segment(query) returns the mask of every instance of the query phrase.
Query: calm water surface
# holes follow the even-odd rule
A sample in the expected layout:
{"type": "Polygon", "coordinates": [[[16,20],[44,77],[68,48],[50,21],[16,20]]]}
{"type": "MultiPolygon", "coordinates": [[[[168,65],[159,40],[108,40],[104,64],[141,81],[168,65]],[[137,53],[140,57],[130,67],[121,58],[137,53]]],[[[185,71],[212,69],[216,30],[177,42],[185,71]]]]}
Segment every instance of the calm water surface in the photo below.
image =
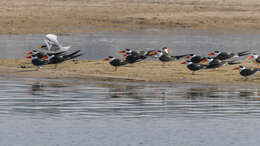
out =
{"type": "MultiPolygon", "coordinates": [[[[167,46],[173,50],[173,54],[178,55],[183,54],[192,53],[200,55],[204,55],[211,51],[219,50],[220,51],[228,51],[237,52],[246,50],[250,50],[254,49],[254,52],[259,52],[260,41],[260,37],[259,33],[255,34],[243,33],[226,32],[204,31],[179,30],[175,31],[163,30],[155,30],[145,30],[137,32],[102,33],[79,34],[75,35],[59,35],[58,39],[64,46],[68,45],[72,46],[71,50],[81,49],[86,54],[80,58],[83,59],[92,59],[90,60],[102,59],[107,56],[111,55],[116,56],[116,52],[120,49],[127,48],[136,48],[141,49],[145,48],[147,49],[151,48],[156,49],[161,48],[167,46]]],[[[23,58],[25,52],[37,47],[43,43],[44,35],[0,35],[0,50],[1,48],[0,58],[23,58]]]]}
{"type": "MultiPolygon", "coordinates": [[[[207,146],[232,145],[236,146],[253,145],[259,145],[260,125],[260,93],[259,86],[240,87],[236,86],[186,84],[164,83],[131,83],[109,82],[93,82],[74,80],[63,81],[59,80],[19,79],[6,79],[0,77],[0,145],[19,145],[30,146],[41,145],[45,146],[60,145],[105,146],[130,146],[143,145],[148,146],[171,145],[199,145],[207,146]]],[[[194,53],[204,55],[210,51],[219,50],[232,51],[236,52],[254,47],[256,53],[260,44],[260,35],[254,34],[199,31],[169,31],[148,30],[139,32],[107,33],[103,33],[72,35],[63,35],[58,38],[63,45],[72,45],[72,50],[80,49],[86,54],[80,59],[101,59],[109,55],[113,55],[121,48],[159,48],[166,46],[172,48],[174,54],[194,53]]],[[[0,35],[0,58],[24,58],[24,52],[41,45],[44,35],[0,35]]]]}
{"type": "Polygon", "coordinates": [[[113,146],[132,145],[145,145],[149,146],[168,145],[244,145],[248,144],[253,145],[258,145],[260,141],[258,137],[260,133],[260,90],[256,87],[233,87],[214,85],[182,84],[168,83],[131,83],[109,82],[92,82],[73,80],[64,81],[56,80],[47,80],[25,79],[7,80],[0,77],[0,145],[109,145],[113,146]]]}

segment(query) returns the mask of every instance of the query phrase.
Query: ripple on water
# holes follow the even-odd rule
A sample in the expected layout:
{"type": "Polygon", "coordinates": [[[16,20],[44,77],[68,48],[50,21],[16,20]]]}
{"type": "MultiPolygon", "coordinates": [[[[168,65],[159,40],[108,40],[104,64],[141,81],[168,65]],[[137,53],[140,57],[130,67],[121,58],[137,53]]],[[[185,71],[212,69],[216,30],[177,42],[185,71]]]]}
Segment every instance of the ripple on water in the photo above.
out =
{"type": "Polygon", "coordinates": [[[24,81],[14,80],[7,81],[3,79],[0,83],[0,114],[15,115],[23,116],[50,117],[55,116],[59,117],[80,118],[118,117],[125,118],[159,117],[176,118],[180,117],[199,118],[229,117],[244,116],[258,116],[260,112],[259,89],[227,88],[213,85],[177,84],[166,84],[120,83],[99,82],[79,83],[64,82],[52,80],[44,80],[40,81],[28,80],[24,81]]]}

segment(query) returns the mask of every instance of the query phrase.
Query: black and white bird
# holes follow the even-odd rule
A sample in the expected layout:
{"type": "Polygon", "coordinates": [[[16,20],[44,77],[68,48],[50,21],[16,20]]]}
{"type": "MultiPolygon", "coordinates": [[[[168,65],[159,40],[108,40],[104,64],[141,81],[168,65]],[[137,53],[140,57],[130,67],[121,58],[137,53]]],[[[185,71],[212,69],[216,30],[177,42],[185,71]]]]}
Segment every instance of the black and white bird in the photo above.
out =
{"type": "Polygon", "coordinates": [[[30,55],[25,58],[30,59],[31,59],[32,64],[36,66],[37,66],[37,70],[39,70],[39,66],[50,64],[54,64],[56,69],[58,64],[64,62],[78,57],[84,55],[82,54],[77,54],[81,51],[79,50],[77,50],[72,53],[68,54],[63,54],[63,52],[48,54],[42,54],[41,52],[33,51],[33,54],[30,55]]]}
{"type": "Polygon", "coordinates": [[[153,52],[156,50],[152,50],[144,51],[145,50],[138,51],[132,50],[128,48],[125,49],[118,52],[121,53],[119,54],[124,53],[126,54],[123,56],[130,55],[134,56],[144,59],[148,58],[147,57],[155,55],[153,52]]]}
{"type": "Polygon", "coordinates": [[[224,61],[221,60],[209,57],[207,57],[201,62],[205,63],[205,62],[209,63],[207,65],[207,69],[215,69],[221,67],[225,65],[231,65],[240,64],[240,62],[236,62],[236,60],[226,61],[222,60],[224,61]]]}
{"type": "Polygon", "coordinates": [[[49,60],[46,60],[45,56],[44,58],[40,58],[36,55],[29,55],[31,56],[27,56],[26,59],[30,59],[32,64],[35,66],[36,66],[36,70],[37,72],[40,68],[40,66],[47,65],[49,62],[49,60]]]}
{"type": "Polygon", "coordinates": [[[186,64],[186,67],[190,70],[192,71],[192,75],[196,74],[195,73],[195,71],[196,71],[207,68],[207,65],[199,64],[194,63],[189,60],[183,60],[185,61],[181,62],[181,64],[186,64]]]}
{"type": "Polygon", "coordinates": [[[110,65],[115,67],[115,72],[117,69],[117,67],[122,66],[128,64],[128,62],[124,60],[123,61],[114,57],[110,56],[106,58],[105,57],[104,61],[109,61],[110,65]]]}
{"type": "Polygon", "coordinates": [[[245,77],[245,80],[248,80],[248,77],[252,75],[253,75],[259,71],[260,71],[260,69],[258,68],[249,69],[244,67],[245,66],[241,66],[234,68],[234,70],[238,70],[241,76],[245,77]]]}
{"type": "Polygon", "coordinates": [[[167,54],[165,53],[164,53],[160,50],[157,51],[157,56],[159,59],[163,64],[164,66],[165,62],[167,62],[179,60],[184,57],[188,55],[171,56],[167,54]]]}
{"type": "Polygon", "coordinates": [[[201,61],[202,61],[207,57],[198,56],[194,54],[190,54],[184,57],[185,60],[189,60],[193,63],[201,63],[201,61]]]}
{"type": "Polygon", "coordinates": [[[244,51],[236,53],[228,52],[215,51],[211,53],[208,53],[208,56],[214,56],[215,59],[224,60],[230,59],[234,57],[239,57],[247,55],[251,54],[250,53],[249,51],[244,51]]]}

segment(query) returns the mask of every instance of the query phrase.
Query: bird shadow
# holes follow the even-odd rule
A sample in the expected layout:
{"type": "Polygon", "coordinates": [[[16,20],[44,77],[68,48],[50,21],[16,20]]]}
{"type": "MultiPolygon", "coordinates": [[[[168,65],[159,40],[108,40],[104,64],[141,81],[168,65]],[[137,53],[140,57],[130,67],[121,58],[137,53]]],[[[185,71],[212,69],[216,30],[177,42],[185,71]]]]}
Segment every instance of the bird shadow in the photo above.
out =
{"type": "Polygon", "coordinates": [[[28,70],[21,70],[16,72],[27,72],[36,71],[38,70],[32,69],[28,70]]]}

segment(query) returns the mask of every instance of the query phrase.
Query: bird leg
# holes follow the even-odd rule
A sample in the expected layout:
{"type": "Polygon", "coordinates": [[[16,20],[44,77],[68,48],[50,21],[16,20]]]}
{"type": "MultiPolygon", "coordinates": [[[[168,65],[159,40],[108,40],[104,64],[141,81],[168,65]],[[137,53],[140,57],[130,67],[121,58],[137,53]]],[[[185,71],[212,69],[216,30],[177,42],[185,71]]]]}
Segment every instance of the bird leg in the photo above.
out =
{"type": "Polygon", "coordinates": [[[195,75],[195,71],[192,71],[192,75],[195,75]]]}
{"type": "Polygon", "coordinates": [[[165,62],[162,62],[162,66],[164,69],[165,65],[165,62]]]}
{"type": "Polygon", "coordinates": [[[36,68],[36,71],[39,71],[40,67],[38,65],[36,68]]]}
{"type": "Polygon", "coordinates": [[[117,67],[116,66],[114,71],[117,71],[117,67]]]}

